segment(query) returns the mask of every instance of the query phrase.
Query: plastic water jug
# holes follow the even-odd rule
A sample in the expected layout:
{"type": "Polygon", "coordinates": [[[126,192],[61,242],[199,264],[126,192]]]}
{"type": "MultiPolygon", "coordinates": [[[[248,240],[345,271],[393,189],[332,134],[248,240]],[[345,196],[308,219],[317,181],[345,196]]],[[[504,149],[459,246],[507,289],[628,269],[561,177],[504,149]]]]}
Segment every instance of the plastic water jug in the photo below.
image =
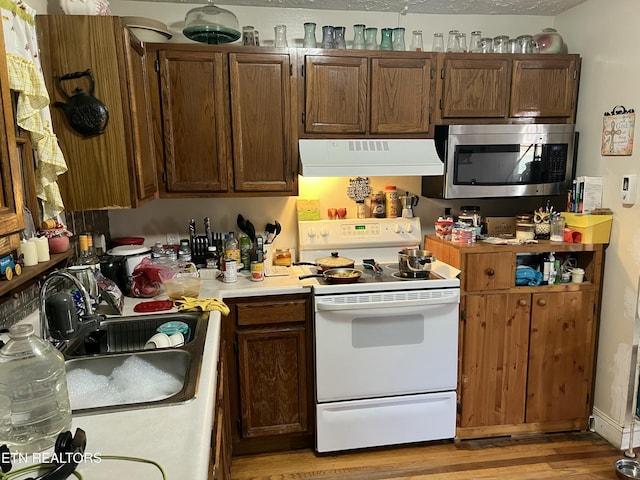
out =
{"type": "Polygon", "coordinates": [[[40,452],[54,445],[59,433],[71,429],[71,411],[66,380],[64,359],[61,353],[50,344],[35,335],[33,326],[28,324],[13,325],[9,330],[10,339],[0,351],[0,408],[8,408],[10,412],[4,411],[0,412],[0,436],[12,452],[27,453],[40,452]]]}

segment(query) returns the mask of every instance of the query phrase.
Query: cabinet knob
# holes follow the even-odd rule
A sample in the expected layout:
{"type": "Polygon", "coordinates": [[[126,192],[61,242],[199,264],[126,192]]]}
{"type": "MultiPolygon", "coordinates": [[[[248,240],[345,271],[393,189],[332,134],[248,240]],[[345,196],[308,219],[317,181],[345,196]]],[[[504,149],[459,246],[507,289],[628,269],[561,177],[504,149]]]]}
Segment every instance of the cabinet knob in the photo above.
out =
{"type": "Polygon", "coordinates": [[[542,298],[537,301],[537,302],[539,306],[545,306],[546,304],[546,300],[542,298]]]}
{"type": "Polygon", "coordinates": [[[486,274],[489,276],[494,276],[495,274],[495,273],[494,269],[490,268],[487,268],[486,270],[486,274]]]}
{"type": "Polygon", "coordinates": [[[520,299],[519,301],[519,305],[521,306],[525,306],[527,305],[527,301],[523,299],[520,299]]]}

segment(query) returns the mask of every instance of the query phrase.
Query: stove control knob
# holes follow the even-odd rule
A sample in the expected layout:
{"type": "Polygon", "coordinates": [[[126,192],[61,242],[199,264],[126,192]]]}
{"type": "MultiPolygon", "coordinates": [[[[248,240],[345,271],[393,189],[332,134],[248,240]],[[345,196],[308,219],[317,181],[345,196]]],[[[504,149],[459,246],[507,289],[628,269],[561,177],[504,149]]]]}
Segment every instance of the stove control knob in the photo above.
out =
{"type": "Polygon", "coordinates": [[[407,224],[405,228],[405,229],[407,233],[411,233],[413,230],[413,225],[411,223],[407,223],[407,224]]]}
{"type": "Polygon", "coordinates": [[[307,232],[307,236],[311,238],[314,238],[316,236],[316,232],[314,228],[309,228],[307,232]]]}
{"type": "Polygon", "coordinates": [[[394,226],[394,232],[397,233],[403,233],[402,229],[400,225],[396,223],[394,226]]]}
{"type": "Polygon", "coordinates": [[[326,227],[322,226],[320,230],[320,234],[322,237],[326,237],[330,234],[329,233],[326,227]]]}

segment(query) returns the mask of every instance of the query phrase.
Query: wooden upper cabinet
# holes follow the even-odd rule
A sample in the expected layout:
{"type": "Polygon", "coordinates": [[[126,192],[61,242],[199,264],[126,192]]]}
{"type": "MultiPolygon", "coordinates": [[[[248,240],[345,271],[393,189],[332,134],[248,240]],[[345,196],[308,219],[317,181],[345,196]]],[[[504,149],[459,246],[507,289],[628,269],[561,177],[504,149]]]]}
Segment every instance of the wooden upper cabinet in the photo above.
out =
{"type": "Polygon", "coordinates": [[[233,145],[233,168],[234,190],[238,192],[258,192],[265,191],[293,193],[297,178],[297,138],[292,120],[292,92],[296,90],[292,86],[292,64],[288,54],[256,54],[230,53],[229,59],[233,145]]]}
{"type": "Polygon", "coordinates": [[[0,25],[0,70],[0,199],[0,253],[5,254],[18,247],[20,239],[17,233],[24,228],[23,201],[23,196],[21,176],[14,124],[13,110],[5,56],[4,37],[2,31],[2,25],[0,25]]]}
{"type": "Polygon", "coordinates": [[[312,137],[318,133],[330,138],[334,134],[357,137],[368,136],[417,134],[423,136],[429,136],[431,120],[430,113],[433,106],[435,86],[434,72],[435,53],[395,52],[391,54],[380,52],[346,52],[339,55],[304,55],[304,102],[301,135],[312,137]]]}
{"type": "Polygon", "coordinates": [[[67,103],[66,95],[76,94],[76,87],[83,92],[91,91],[91,82],[87,76],[61,82],[62,89],[58,87],[57,77],[90,69],[95,81],[94,96],[105,105],[109,113],[109,120],[103,133],[88,137],[83,136],[72,129],[62,109],[51,107],[53,126],[69,170],[58,179],[66,210],[83,210],[134,207],[157,197],[154,150],[149,143],[149,122],[146,110],[148,103],[148,92],[143,70],[145,60],[143,47],[129,36],[118,17],[70,15],[37,15],[36,22],[44,75],[52,105],[58,102],[67,103]]]}
{"type": "Polygon", "coordinates": [[[304,124],[306,133],[345,133],[364,134],[368,127],[368,94],[369,82],[367,57],[338,56],[324,55],[307,55],[304,62],[305,94],[304,124]]]}
{"type": "Polygon", "coordinates": [[[572,121],[575,117],[576,100],[579,71],[579,62],[577,58],[547,58],[543,56],[533,60],[515,59],[513,63],[513,75],[510,113],[510,117],[549,117],[566,118],[572,121]]]}
{"type": "Polygon", "coordinates": [[[187,193],[226,192],[230,184],[228,161],[231,152],[230,137],[231,133],[228,100],[227,54],[220,52],[172,49],[158,51],[161,88],[161,115],[163,127],[164,163],[166,182],[166,191],[170,193],[187,193]]]}
{"type": "Polygon", "coordinates": [[[442,71],[442,95],[439,118],[445,124],[479,122],[487,123],[530,122],[574,123],[575,119],[581,58],[577,55],[463,54],[444,54],[442,71]]]}
{"type": "Polygon", "coordinates": [[[143,45],[125,28],[127,43],[126,57],[128,70],[127,83],[131,103],[132,127],[131,132],[134,144],[133,155],[134,177],[136,192],[133,206],[138,206],[146,201],[158,198],[158,183],[155,162],[155,153],[152,132],[152,118],[150,110],[150,98],[146,67],[146,53],[143,45]]]}
{"type": "Polygon", "coordinates": [[[428,133],[430,122],[430,107],[433,93],[432,82],[432,58],[418,58],[414,59],[372,58],[371,63],[371,133],[428,133]]]}
{"type": "Polygon", "coordinates": [[[443,82],[443,87],[441,103],[441,114],[444,119],[471,118],[485,118],[490,119],[503,118],[507,116],[510,87],[510,76],[511,68],[510,61],[506,58],[492,58],[481,56],[474,56],[474,58],[445,58],[442,72],[443,82]]]}

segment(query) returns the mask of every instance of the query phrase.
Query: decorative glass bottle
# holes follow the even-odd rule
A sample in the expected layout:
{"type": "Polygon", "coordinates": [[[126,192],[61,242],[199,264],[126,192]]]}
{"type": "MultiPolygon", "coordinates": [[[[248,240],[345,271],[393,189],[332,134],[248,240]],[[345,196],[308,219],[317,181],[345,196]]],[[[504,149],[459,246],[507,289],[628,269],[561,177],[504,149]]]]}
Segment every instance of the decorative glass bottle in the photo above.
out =
{"type": "Polygon", "coordinates": [[[352,46],[353,49],[357,49],[362,50],[366,48],[365,35],[365,24],[357,24],[353,26],[354,30],[354,38],[352,46]]]}
{"type": "Polygon", "coordinates": [[[405,28],[401,27],[393,28],[392,41],[392,49],[398,51],[402,51],[406,50],[405,42],[404,38],[405,34],[405,28]]]}
{"type": "Polygon", "coordinates": [[[381,37],[380,50],[393,50],[393,45],[392,36],[393,30],[390,28],[383,28],[381,31],[381,37]]]}
{"type": "Polygon", "coordinates": [[[346,49],[345,33],[346,29],[344,26],[338,26],[334,28],[334,48],[339,49],[346,49]]]}
{"type": "Polygon", "coordinates": [[[334,26],[323,26],[322,29],[323,33],[323,37],[321,45],[321,48],[334,48],[334,26]]]}
{"type": "Polygon", "coordinates": [[[305,22],[304,25],[304,32],[303,47],[308,48],[317,48],[316,37],[316,24],[312,22],[305,22]]]}
{"type": "Polygon", "coordinates": [[[377,37],[377,27],[369,27],[365,29],[365,48],[368,50],[378,50],[377,37]]]}

